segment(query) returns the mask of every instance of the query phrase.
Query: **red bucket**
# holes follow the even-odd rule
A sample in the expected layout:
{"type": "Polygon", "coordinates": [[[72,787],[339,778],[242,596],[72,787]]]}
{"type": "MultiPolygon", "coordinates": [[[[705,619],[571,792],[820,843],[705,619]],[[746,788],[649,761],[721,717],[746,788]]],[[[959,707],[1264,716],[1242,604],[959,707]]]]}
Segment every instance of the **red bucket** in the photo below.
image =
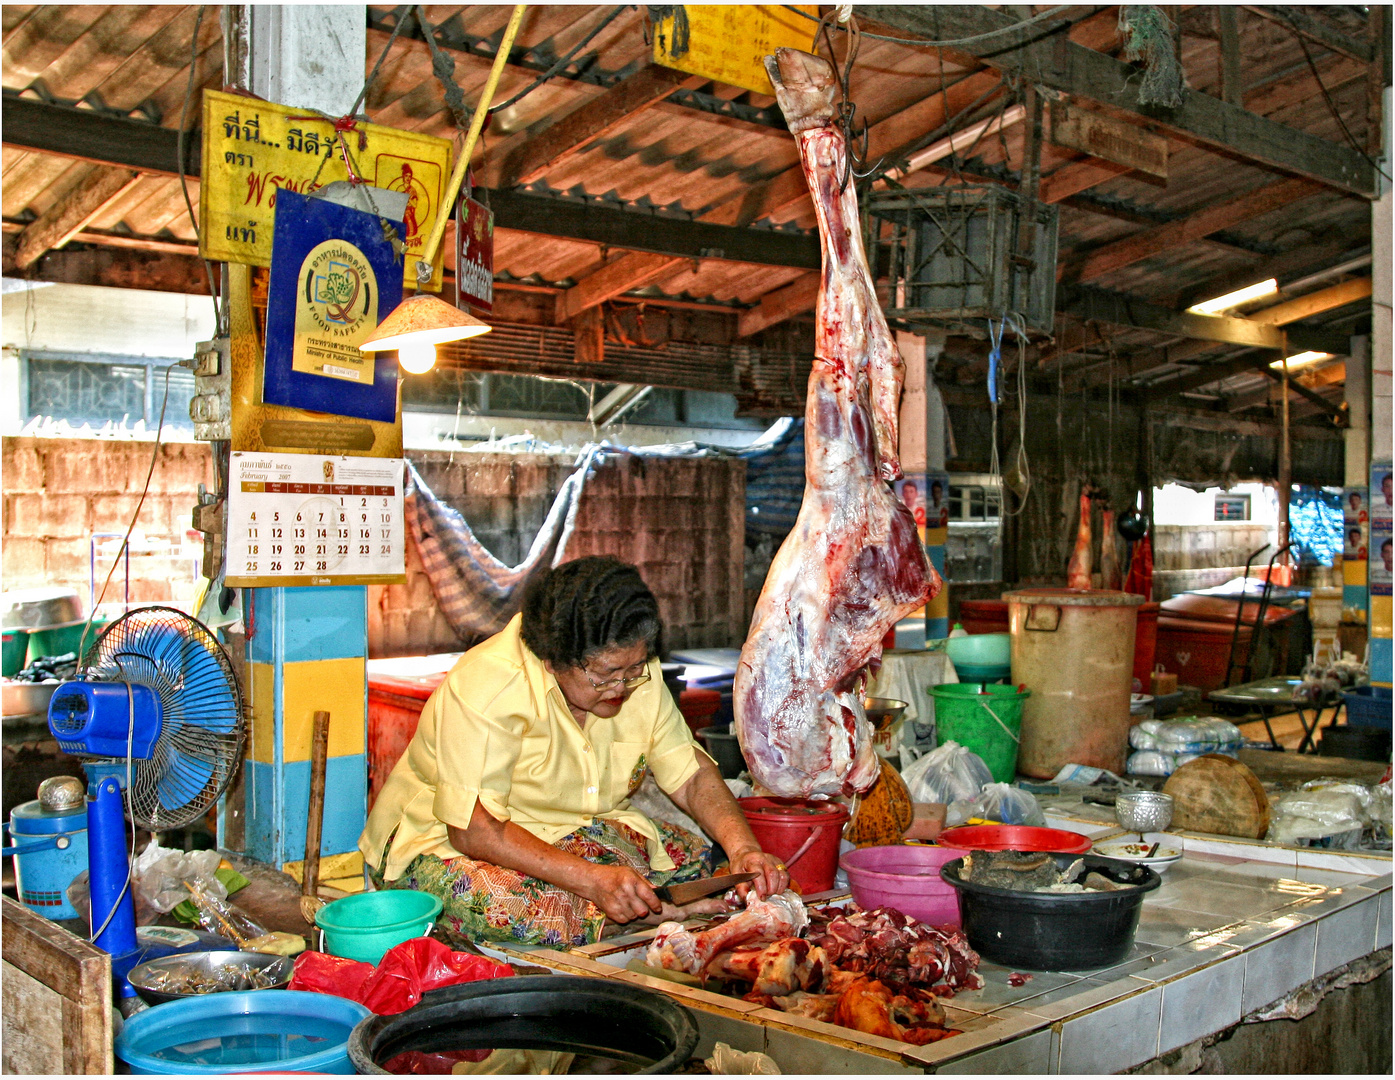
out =
{"type": "Polygon", "coordinates": [[[843,829],[848,819],[848,808],[838,803],[774,798],[748,797],[737,801],[751,828],[757,842],[764,851],[781,858],[805,895],[830,890],[834,884],[843,829]]]}

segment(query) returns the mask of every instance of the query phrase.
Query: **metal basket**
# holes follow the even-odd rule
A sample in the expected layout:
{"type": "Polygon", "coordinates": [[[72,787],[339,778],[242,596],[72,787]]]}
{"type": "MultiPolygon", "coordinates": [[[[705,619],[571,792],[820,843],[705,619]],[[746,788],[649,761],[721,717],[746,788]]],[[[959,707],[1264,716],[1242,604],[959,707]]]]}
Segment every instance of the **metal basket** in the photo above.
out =
{"type": "Polygon", "coordinates": [[[890,305],[885,312],[889,318],[915,322],[975,324],[1013,312],[1021,313],[1028,328],[1050,333],[1053,325],[1059,211],[1053,206],[1038,204],[1035,213],[1036,227],[1029,256],[1018,255],[1023,202],[1015,192],[993,185],[967,185],[877,192],[867,200],[868,238],[889,246],[890,305]]]}

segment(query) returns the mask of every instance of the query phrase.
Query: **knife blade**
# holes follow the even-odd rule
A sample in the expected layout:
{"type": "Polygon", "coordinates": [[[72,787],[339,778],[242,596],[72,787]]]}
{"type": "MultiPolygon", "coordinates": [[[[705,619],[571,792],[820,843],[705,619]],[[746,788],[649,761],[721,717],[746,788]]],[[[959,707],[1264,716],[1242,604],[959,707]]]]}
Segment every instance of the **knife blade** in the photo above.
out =
{"type": "Polygon", "coordinates": [[[699,899],[724,892],[738,884],[751,881],[760,875],[754,872],[722,875],[684,883],[655,887],[654,891],[661,900],[680,907],[699,899]]]}

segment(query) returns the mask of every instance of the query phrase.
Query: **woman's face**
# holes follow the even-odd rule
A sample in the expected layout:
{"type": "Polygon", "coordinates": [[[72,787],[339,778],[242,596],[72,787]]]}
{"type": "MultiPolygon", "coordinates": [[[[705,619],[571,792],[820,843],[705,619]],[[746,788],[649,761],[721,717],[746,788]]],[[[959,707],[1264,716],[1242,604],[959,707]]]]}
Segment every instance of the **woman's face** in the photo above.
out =
{"type": "Polygon", "coordinates": [[[592,655],[582,667],[554,668],[549,662],[545,666],[555,677],[569,705],[601,718],[610,718],[615,716],[634,690],[623,685],[623,681],[645,674],[649,652],[647,642],[642,641],[628,646],[612,646],[592,655]]]}

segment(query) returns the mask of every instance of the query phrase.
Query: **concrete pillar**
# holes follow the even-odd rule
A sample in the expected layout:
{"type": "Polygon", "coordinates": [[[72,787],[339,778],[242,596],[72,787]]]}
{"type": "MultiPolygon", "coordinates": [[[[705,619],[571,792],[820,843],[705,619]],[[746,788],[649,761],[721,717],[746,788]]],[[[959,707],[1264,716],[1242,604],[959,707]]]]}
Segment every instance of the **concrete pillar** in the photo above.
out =
{"type": "MultiPolygon", "coordinates": [[[[1382,543],[1391,537],[1392,508],[1383,496],[1382,481],[1392,470],[1392,228],[1392,196],[1388,186],[1372,210],[1373,283],[1370,358],[1370,495],[1371,517],[1369,567],[1382,566],[1382,543]]],[[[1369,612],[1371,682],[1388,686],[1392,684],[1392,606],[1391,587],[1388,574],[1382,583],[1372,581],[1369,612]]],[[[1390,88],[1386,88],[1387,146],[1389,131],[1390,88]]],[[[1389,170],[1389,152],[1382,157],[1383,166],[1389,170]]]]}
{"type": "MultiPolygon", "coordinates": [[[[907,367],[900,413],[902,470],[911,477],[944,472],[945,461],[943,405],[930,373],[944,346],[944,332],[931,329],[924,336],[897,331],[897,346],[907,367]]],[[[946,587],[919,613],[925,616],[925,636],[930,640],[948,635],[948,585],[946,581],[946,587]]],[[[935,525],[918,529],[929,557],[937,572],[944,576],[946,528],[935,525]]],[[[922,494],[929,500],[928,490],[922,494]]]]}
{"type": "MultiPolygon", "coordinates": [[[[249,687],[253,718],[246,765],[246,854],[299,877],[303,866],[310,781],[310,746],[314,712],[330,712],[329,749],[320,871],[320,882],[353,892],[363,887],[363,862],[356,845],[367,815],[366,710],[367,604],[364,586],[256,589],[244,599],[249,687]]],[[[228,71],[247,88],[269,101],[339,116],[351,109],[366,73],[366,8],[362,5],[286,5],[246,5],[229,11],[225,24],[230,32],[228,71]]]]}

